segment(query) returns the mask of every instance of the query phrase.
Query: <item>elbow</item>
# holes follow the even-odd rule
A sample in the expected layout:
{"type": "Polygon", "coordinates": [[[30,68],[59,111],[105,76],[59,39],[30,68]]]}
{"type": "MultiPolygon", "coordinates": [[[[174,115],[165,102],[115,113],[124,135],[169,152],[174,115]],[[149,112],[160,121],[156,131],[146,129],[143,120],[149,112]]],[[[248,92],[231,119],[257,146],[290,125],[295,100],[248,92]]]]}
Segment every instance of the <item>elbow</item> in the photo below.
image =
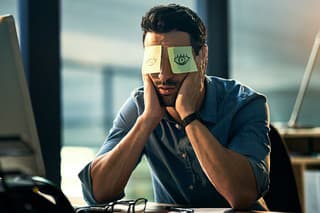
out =
{"type": "Polygon", "coordinates": [[[121,191],[115,191],[111,189],[105,188],[102,191],[102,187],[94,187],[94,184],[93,187],[92,191],[93,195],[94,200],[95,198],[96,203],[105,203],[109,202],[114,201],[122,197],[123,192],[121,191]]]}
{"type": "Polygon", "coordinates": [[[112,201],[112,200],[115,196],[114,195],[116,192],[116,188],[111,186],[116,185],[112,182],[112,178],[110,181],[103,168],[101,165],[98,160],[96,160],[92,162],[90,171],[91,181],[91,187],[92,185],[91,191],[93,199],[98,203],[104,203],[112,201]],[[105,183],[110,183],[108,184],[105,183]]]}
{"type": "Polygon", "coordinates": [[[92,191],[93,197],[97,203],[103,203],[107,202],[107,199],[108,201],[110,196],[107,195],[109,194],[104,193],[98,188],[94,186],[94,183],[93,186],[92,191]]]}
{"type": "Polygon", "coordinates": [[[237,200],[230,204],[232,208],[232,209],[237,210],[250,210],[252,207],[254,203],[254,201],[245,201],[237,200]]]}
{"type": "Polygon", "coordinates": [[[115,187],[116,184],[109,181],[104,176],[102,177],[98,174],[93,174],[95,173],[91,172],[92,193],[93,198],[96,202],[97,203],[103,203],[110,202],[116,200],[123,194],[122,187],[115,187]],[[106,183],[110,183],[111,184],[106,184],[106,183]]]}
{"type": "Polygon", "coordinates": [[[236,193],[230,196],[228,200],[229,203],[232,208],[238,210],[246,210],[250,209],[257,200],[257,194],[254,190],[252,191],[249,190],[241,193],[236,193]]]}
{"type": "Polygon", "coordinates": [[[92,183],[92,193],[93,197],[97,203],[104,203],[107,199],[108,201],[108,194],[102,191],[102,187],[101,186],[99,187],[97,183],[96,183],[93,178],[92,183]]]}

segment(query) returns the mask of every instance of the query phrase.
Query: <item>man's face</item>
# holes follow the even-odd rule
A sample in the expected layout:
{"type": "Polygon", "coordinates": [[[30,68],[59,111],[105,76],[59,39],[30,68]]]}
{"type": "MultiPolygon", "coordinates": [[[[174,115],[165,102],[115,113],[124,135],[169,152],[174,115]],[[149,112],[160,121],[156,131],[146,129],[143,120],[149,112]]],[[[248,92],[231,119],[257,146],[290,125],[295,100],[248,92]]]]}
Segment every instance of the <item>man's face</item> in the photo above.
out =
{"type": "Polygon", "coordinates": [[[186,77],[188,73],[173,74],[169,60],[168,51],[168,47],[176,47],[191,46],[191,42],[190,37],[187,33],[179,31],[170,31],[172,32],[158,34],[160,33],[148,32],[146,35],[144,43],[145,47],[149,47],[158,45],[162,45],[161,59],[161,63],[159,72],[149,74],[152,80],[156,90],[159,96],[160,100],[164,106],[174,106],[177,95],[182,83],[186,77]]]}

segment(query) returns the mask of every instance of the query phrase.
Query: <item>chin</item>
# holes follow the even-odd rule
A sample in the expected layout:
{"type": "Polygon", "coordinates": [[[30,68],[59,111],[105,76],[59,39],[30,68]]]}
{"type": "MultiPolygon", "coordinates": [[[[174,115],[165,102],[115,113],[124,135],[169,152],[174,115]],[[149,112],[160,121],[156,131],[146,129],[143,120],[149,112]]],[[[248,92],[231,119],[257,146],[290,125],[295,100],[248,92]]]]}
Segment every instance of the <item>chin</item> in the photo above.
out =
{"type": "Polygon", "coordinates": [[[175,105],[175,103],[176,97],[168,96],[160,96],[162,95],[159,96],[160,100],[162,106],[170,107],[174,107],[175,105]]]}

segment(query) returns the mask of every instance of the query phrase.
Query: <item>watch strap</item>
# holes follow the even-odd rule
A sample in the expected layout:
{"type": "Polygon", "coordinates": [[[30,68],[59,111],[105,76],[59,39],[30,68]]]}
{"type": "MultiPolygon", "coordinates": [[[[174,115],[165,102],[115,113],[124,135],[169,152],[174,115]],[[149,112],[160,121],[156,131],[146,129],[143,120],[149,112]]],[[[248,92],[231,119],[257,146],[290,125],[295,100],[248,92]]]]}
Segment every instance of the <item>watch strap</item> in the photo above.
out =
{"type": "Polygon", "coordinates": [[[195,113],[192,113],[187,116],[183,119],[182,118],[182,123],[183,127],[185,127],[193,121],[196,120],[200,120],[200,114],[197,112],[193,112],[195,113]]]}

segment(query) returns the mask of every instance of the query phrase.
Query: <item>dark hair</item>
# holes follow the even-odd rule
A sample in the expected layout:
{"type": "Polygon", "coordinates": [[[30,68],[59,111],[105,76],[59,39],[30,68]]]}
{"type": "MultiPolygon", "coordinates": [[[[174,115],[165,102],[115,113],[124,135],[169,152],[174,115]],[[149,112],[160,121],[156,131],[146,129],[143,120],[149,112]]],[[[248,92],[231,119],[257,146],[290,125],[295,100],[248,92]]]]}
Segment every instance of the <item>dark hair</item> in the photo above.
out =
{"type": "Polygon", "coordinates": [[[206,42],[207,35],[206,28],[199,16],[189,8],[175,4],[164,5],[156,6],[152,8],[142,17],[141,26],[143,33],[143,43],[147,32],[166,33],[175,30],[185,32],[189,34],[191,39],[191,44],[197,56],[200,49],[206,42]]]}

